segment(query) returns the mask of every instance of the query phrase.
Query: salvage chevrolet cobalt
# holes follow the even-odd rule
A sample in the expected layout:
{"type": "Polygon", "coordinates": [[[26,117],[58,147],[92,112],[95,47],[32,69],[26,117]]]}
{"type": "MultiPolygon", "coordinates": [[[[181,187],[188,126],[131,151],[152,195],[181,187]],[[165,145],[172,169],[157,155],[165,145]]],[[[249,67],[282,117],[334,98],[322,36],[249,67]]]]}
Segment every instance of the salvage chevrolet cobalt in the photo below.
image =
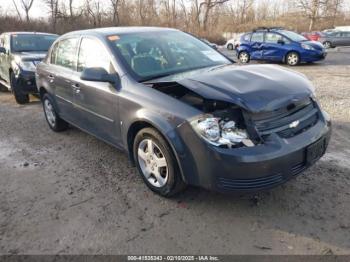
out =
{"type": "Polygon", "coordinates": [[[324,154],[330,138],[331,124],[329,117],[320,107],[315,98],[314,89],[305,76],[278,66],[262,65],[236,66],[227,58],[200,40],[175,29],[126,27],[88,30],[69,33],[58,38],[51,48],[47,57],[37,68],[36,79],[48,125],[54,131],[63,131],[71,124],[128,153],[130,159],[136,166],[147,186],[152,190],[164,196],[170,196],[182,190],[188,184],[222,192],[243,191],[253,191],[272,188],[291,179],[312,165],[324,154]]]}

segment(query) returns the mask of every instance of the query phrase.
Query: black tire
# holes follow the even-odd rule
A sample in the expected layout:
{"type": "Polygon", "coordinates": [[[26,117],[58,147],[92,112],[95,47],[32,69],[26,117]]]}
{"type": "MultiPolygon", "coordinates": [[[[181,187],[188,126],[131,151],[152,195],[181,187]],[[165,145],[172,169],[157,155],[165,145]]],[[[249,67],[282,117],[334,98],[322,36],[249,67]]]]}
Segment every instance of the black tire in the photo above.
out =
{"type": "Polygon", "coordinates": [[[295,66],[299,64],[300,62],[300,55],[296,52],[289,52],[286,56],[285,61],[287,65],[291,66],[295,66]]]}
{"type": "Polygon", "coordinates": [[[15,98],[15,101],[19,104],[24,104],[29,103],[30,99],[29,98],[29,94],[22,94],[19,89],[20,89],[20,87],[17,83],[17,81],[13,72],[11,72],[10,75],[10,83],[13,94],[15,98]]]}
{"type": "Polygon", "coordinates": [[[232,45],[231,43],[227,45],[227,49],[229,50],[233,50],[234,46],[233,48],[233,43],[232,45]]]}
{"type": "Polygon", "coordinates": [[[245,51],[241,51],[238,55],[238,58],[241,63],[245,64],[250,62],[250,57],[249,53],[245,51]]]}
{"type": "Polygon", "coordinates": [[[138,132],[134,139],[133,150],[134,159],[139,173],[148,187],[154,192],[162,196],[166,197],[170,197],[182,191],[187,187],[183,180],[180,173],[176,159],[170,147],[166,141],[158,131],[153,128],[144,128],[138,132]],[[159,148],[166,161],[167,167],[167,179],[164,185],[160,187],[154,186],[146,177],[143,172],[139,161],[138,152],[139,147],[142,141],[146,140],[144,139],[152,140],[159,148]]]}
{"type": "Polygon", "coordinates": [[[323,46],[327,49],[332,48],[333,47],[331,42],[327,41],[326,40],[323,44],[323,46]]]}
{"type": "Polygon", "coordinates": [[[43,112],[44,110],[45,117],[48,124],[51,129],[56,132],[60,132],[64,131],[68,128],[69,124],[67,122],[60,118],[54,106],[54,104],[49,94],[44,94],[42,98],[43,112]],[[49,120],[50,119],[51,119],[48,115],[46,108],[45,110],[46,103],[49,103],[52,107],[52,111],[54,118],[54,122],[49,120]]]}

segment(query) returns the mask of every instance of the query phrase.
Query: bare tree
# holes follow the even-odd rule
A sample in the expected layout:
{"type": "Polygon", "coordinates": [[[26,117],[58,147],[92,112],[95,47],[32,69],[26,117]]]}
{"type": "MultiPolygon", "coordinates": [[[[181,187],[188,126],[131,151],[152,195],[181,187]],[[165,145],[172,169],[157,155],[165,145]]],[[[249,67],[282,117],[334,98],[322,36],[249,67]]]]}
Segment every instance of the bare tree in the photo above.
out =
{"type": "Polygon", "coordinates": [[[116,26],[120,25],[119,24],[119,8],[120,0],[110,0],[112,6],[112,10],[113,24],[116,26]]]}
{"type": "MultiPolygon", "coordinates": [[[[26,19],[27,23],[31,22],[30,21],[29,12],[32,7],[34,0],[20,0],[20,4],[24,11],[25,11],[26,19]]],[[[17,5],[15,1],[16,0],[13,0],[13,2],[18,13],[19,13],[18,10],[17,5]]]]}
{"type": "Polygon", "coordinates": [[[16,10],[18,16],[20,20],[21,22],[22,20],[21,13],[19,11],[17,4],[15,0],[12,0],[13,3],[16,10]]]}
{"type": "Polygon", "coordinates": [[[297,0],[297,5],[302,9],[305,14],[309,19],[309,31],[312,31],[314,27],[315,23],[321,16],[320,12],[322,8],[326,3],[327,5],[327,0],[297,0]]]}
{"type": "Polygon", "coordinates": [[[58,4],[59,0],[44,0],[44,4],[49,8],[49,11],[51,16],[50,20],[51,19],[52,30],[55,32],[56,30],[57,20],[59,15],[59,11],[58,4]]]}

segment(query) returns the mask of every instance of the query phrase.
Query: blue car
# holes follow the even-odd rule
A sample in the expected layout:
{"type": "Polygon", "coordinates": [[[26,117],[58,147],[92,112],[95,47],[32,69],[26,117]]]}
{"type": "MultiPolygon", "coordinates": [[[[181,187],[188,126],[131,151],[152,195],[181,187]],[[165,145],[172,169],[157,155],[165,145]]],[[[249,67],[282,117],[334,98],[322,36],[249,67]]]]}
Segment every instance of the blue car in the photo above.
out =
{"type": "Polygon", "coordinates": [[[252,32],[245,34],[241,38],[241,43],[237,50],[238,59],[239,59],[241,63],[247,63],[251,60],[259,60],[283,62],[291,66],[299,65],[298,64],[304,62],[310,63],[324,59],[327,54],[325,49],[321,43],[313,41],[310,41],[303,36],[291,31],[286,30],[279,28],[264,28],[255,30],[252,32]]]}

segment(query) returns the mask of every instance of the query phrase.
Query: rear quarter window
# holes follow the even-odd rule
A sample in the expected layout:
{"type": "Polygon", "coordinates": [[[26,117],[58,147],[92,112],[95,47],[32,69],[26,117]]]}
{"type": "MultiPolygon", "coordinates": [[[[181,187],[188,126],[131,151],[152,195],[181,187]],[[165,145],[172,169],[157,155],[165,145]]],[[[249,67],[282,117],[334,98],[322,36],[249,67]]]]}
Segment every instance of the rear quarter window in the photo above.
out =
{"type": "Polygon", "coordinates": [[[243,35],[242,40],[246,42],[249,42],[251,38],[251,33],[243,35]]]}

